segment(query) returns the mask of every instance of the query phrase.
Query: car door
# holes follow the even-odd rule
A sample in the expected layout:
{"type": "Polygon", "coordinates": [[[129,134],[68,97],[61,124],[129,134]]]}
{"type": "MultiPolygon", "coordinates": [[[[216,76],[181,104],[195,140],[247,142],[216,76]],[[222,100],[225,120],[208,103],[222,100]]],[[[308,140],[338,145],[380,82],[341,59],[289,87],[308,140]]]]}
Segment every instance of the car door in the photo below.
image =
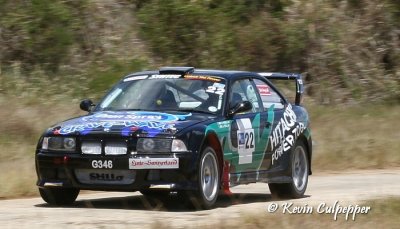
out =
{"type": "Polygon", "coordinates": [[[282,155],[283,151],[283,144],[284,132],[279,125],[286,110],[286,113],[289,108],[282,96],[272,87],[265,81],[256,79],[252,82],[254,82],[262,102],[263,111],[261,112],[260,131],[262,141],[263,149],[259,149],[263,151],[263,159],[262,159],[258,170],[269,170],[271,166],[274,162],[277,163],[276,160],[278,156],[282,155]]]}
{"type": "Polygon", "coordinates": [[[262,160],[261,154],[263,153],[258,146],[259,142],[259,137],[260,119],[260,113],[262,110],[261,100],[257,94],[257,90],[250,79],[243,79],[233,82],[230,92],[228,101],[230,110],[237,104],[243,101],[249,101],[253,105],[251,110],[233,115],[230,133],[231,147],[233,150],[233,155],[230,165],[235,167],[235,172],[248,172],[257,170],[262,160]]]}

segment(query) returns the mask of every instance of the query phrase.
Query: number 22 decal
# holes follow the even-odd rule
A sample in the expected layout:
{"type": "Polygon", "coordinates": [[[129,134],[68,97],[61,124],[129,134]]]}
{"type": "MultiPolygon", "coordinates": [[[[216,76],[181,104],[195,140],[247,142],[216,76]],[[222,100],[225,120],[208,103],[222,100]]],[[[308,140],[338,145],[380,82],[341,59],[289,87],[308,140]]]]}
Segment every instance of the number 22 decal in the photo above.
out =
{"type": "Polygon", "coordinates": [[[254,148],[254,133],[252,132],[246,132],[245,135],[245,148],[247,149],[254,148]]]}
{"type": "Polygon", "coordinates": [[[217,94],[219,95],[223,95],[225,91],[225,89],[220,87],[210,86],[209,86],[206,91],[207,92],[217,94]]]}
{"type": "Polygon", "coordinates": [[[256,144],[255,139],[256,135],[254,133],[254,129],[252,128],[252,124],[249,118],[244,118],[242,119],[238,119],[236,120],[238,128],[237,133],[237,139],[238,145],[237,149],[238,155],[238,164],[248,164],[253,162],[253,154],[255,150],[255,146],[256,144]]]}

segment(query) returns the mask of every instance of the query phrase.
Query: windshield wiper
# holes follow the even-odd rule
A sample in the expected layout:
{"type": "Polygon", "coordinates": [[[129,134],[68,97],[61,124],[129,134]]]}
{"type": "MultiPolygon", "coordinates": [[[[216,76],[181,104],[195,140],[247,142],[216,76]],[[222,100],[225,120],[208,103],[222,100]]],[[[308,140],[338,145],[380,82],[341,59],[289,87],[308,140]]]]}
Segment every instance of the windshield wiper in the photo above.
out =
{"type": "Polygon", "coordinates": [[[118,109],[118,111],[143,111],[143,109],[135,108],[133,109],[118,109]]]}
{"type": "Polygon", "coordinates": [[[144,109],[122,109],[108,108],[104,108],[99,111],[141,111],[144,109]]]}
{"type": "Polygon", "coordinates": [[[191,109],[176,109],[178,110],[174,110],[172,111],[181,112],[191,112],[200,113],[207,114],[215,116],[217,114],[210,112],[201,110],[191,109]]]}

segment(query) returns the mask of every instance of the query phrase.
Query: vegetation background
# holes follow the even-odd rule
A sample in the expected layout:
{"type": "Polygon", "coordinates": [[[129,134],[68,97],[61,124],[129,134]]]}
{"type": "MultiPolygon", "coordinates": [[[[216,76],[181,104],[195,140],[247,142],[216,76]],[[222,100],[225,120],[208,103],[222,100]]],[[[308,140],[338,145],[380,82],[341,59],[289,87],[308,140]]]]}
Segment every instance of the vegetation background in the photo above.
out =
{"type": "Polygon", "coordinates": [[[201,68],[238,69],[257,71],[271,71],[302,72],[305,78],[307,96],[305,105],[310,111],[315,146],[314,171],[330,170],[382,168],[400,166],[400,105],[400,0],[183,0],[0,0],[0,187],[0,198],[36,195],[34,160],[34,152],[37,140],[46,127],[71,116],[85,114],[78,109],[78,102],[84,98],[98,99],[109,87],[127,73],[147,69],[153,69],[167,65],[186,65],[201,68]]]}

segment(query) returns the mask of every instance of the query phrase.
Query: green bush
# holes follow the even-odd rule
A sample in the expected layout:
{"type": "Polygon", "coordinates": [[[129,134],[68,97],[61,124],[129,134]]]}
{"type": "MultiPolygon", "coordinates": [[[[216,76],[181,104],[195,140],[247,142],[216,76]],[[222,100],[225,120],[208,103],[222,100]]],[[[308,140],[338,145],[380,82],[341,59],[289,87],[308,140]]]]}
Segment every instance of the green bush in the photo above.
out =
{"type": "Polygon", "coordinates": [[[87,73],[89,81],[88,86],[89,89],[86,95],[94,99],[98,99],[117,82],[124,76],[134,72],[143,70],[148,64],[142,60],[138,60],[134,59],[129,61],[124,62],[111,60],[106,61],[100,65],[94,65],[89,69],[87,73]]]}
{"type": "Polygon", "coordinates": [[[31,70],[35,65],[39,65],[44,69],[52,72],[56,72],[61,64],[66,60],[69,54],[71,45],[79,41],[76,34],[79,32],[80,22],[77,18],[79,9],[85,5],[85,0],[73,1],[35,0],[29,1],[24,1],[4,0],[0,2],[1,14],[0,21],[2,54],[0,60],[3,65],[7,66],[14,62],[18,62],[22,63],[24,69],[31,70]]]}
{"type": "MultiPolygon", "coordinates": [[[[400,22],[400,4],[398,0],[306,0],[302,1],[284,0],[215,0],[199,1],[177,0],[126,0],[122,1],[60,0],[0,0],[0,72],[7,72],[7,78],[17,65],[21,71],[20,76],[22,80],[32,77],[40,77],[37,73],[43,71],[42,80],[50,78],[66,78],[70,81],[88,79],[95,88],[100,87],[104,79],[101,75],[87,76],[96,68],[101,69],[108,68],[113,72],[114,63],[130,66],[125,60],[146,59],[154,68],[163,65],[190,65],[200,68],[240,69],[258,71],[280,71],[304,73],[309,96],[319,103],[330,104],[378,101],[400,101],[400,22]]],[[[82,91],[80,87],[74,91],[82,91]]]]}
{"type": "Polygon", "coordinates": [[[308,85],[307,93],[320,103],[352,103],[356,101],[389,100],[400,98],[400,67],[398,63],[400,58],[399,32],[400,6],[397,0],[380,1],[376,0],[352,0],[330,1],[306,0],[307,1],[261,0],[254,1],[244,0],[233,1],[225,0],[195,1],[173,0],[142,0],[137,10],[142,27],[140,32],[152,49],[154,56],[161,58],[162,63],[181,65],[193,65],[197,67],[276,71],[303,72],[308,85]]]}
{"type": "Polygon", "coordinates": [[[201,55],[201,50],[197,47],[203,47],[207,45],[206,38],[209,21],[207,10],[202,4],[192,3],[188,4],[186,0],[155,0],[145,4],[139,12],[139,19],[143,22],[142,33],[144,37],[149,43],[153,51],[154,57],[160,57],[167,61],[184,64],[199,65],[199,55],[201,55]]]}

